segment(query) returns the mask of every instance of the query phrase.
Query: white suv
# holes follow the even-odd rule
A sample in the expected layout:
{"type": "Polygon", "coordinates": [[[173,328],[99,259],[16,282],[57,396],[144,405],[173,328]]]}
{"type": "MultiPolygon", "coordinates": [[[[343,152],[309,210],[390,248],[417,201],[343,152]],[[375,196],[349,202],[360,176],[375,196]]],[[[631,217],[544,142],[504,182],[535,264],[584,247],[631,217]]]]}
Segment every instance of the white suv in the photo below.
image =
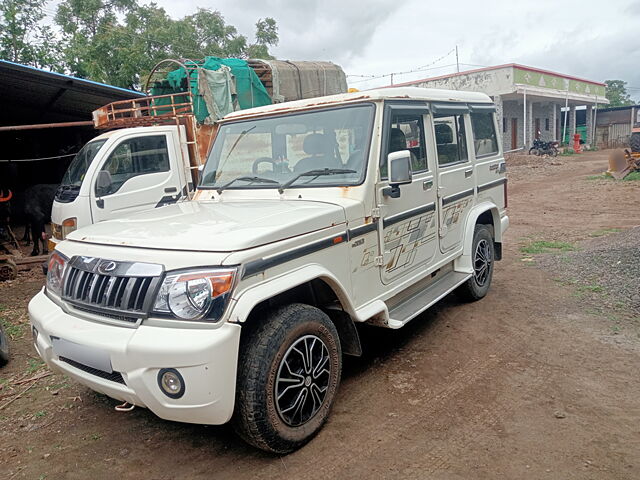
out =
{"type": "Polygon", "coordinates": [[[342,354],[361,355],[357,323],[398,329],[456,288],[471,301],[482,298],[489,288],[495,261],[501,257],[503,235],[507,227],[505,166],[497,132],[494,106],[485,94],[413,88],[389,88],[279,104],[232,113],[222,121],[194,200],[90,226],[69,234],[50,257],[46,287],[28,304],[36,348],[47,364],[97,391],[132,405],[147,407],[163,419],[217,425],[232,420],[239,434],[254,446],[273,452],[290,452],[307,442],[327,420],[341,378],[342,354]]]}

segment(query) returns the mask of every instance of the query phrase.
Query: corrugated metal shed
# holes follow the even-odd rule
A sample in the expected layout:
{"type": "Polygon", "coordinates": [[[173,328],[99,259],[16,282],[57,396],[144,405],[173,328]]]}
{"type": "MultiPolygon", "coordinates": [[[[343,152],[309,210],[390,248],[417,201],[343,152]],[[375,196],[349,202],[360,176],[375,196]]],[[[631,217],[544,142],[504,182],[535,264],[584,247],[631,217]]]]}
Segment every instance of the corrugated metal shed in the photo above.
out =
{"type": "Polygon", "coordinates": [[[91,120],[91,111],[109,102],[144,96],[142,93],[40,69],[7,61],[0,60],[0,96],[2,108],[0,108],[0,125],[13,125],[60,122],[91,120]]]}

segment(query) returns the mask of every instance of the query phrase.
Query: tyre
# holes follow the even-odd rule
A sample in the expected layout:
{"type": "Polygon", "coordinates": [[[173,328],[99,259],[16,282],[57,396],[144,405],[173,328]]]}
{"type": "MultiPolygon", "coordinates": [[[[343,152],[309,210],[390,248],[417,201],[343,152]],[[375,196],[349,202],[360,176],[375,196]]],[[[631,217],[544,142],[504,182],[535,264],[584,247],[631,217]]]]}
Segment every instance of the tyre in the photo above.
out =
{"type": "Polygon", "coordinates": [[[291,304],[269,312],[266,319],[255,319],[261,323],[243,333],[237,377],[236,404],[232,422],[238,435],[248,443],[262,450],[277,453],[288,453],[307,443],[321,428],[327,419],[334,401],[341,376],[342,354],[337,330],[327,315],[317,308],[301,304],[291,304]]]}
{"type": "Polygon", "coordinates": [[[494,262],[494,244],[492,234],[490,228],[485,225],[476,225],[474,233],[472,248],[472,261],[474,272],[471,278],[460,287],[458,291],[462,298],[469,301],[475,301],[484,297],[487,293],[491,284],[494,262]]]}
{"type": "Polygon", "coordinates": [[[534,155],[538,156],[540,154],[538,149],[537,149],[533,147],[529,149],[528,154],[530,155],[534,155]]]}
{"type": "Polygon", "coordinates": [[[551,147],[549,151],[549,155],[552,157],[556,157],[558,154],[559,153],[557,148],[555,147],[551,147]]]}
{"type": "Polygon", "coordinates": [[[8,363],[9,359],[9,349],[8,340],[1,325],[0,326],[0,367],[1,367],[8,363]]]}
{"type": "Polygon", "coordinates": [[[634,152],[640,152],[640,133],[636,132],[632,134],[630,138],[630,143],[631,151],[634,152]]]}

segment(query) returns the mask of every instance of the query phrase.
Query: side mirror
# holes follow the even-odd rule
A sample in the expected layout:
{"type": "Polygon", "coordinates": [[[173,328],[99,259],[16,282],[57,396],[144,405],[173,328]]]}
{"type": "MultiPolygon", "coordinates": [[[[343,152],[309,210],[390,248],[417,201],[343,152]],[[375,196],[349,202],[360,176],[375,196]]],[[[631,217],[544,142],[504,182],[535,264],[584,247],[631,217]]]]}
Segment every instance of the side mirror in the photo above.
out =
{"type": "Polygon", "coordinates": [[[400,190],[399,185],[408,184],[412,182],[411,160],[411,154],[409,150],[400,150],[402,151],[392,152],[388,156],[389,187],[384,190],[384,194],[392,198],[398,198],[400,195],[400,190]]]}
{"type": "Polygon", "coordinates": [[[97,175],[96,182],[96,195],[100,197],[108,194],[112,185],[112,180],[110,172],[106,170],[100,170],[97,175]]]}

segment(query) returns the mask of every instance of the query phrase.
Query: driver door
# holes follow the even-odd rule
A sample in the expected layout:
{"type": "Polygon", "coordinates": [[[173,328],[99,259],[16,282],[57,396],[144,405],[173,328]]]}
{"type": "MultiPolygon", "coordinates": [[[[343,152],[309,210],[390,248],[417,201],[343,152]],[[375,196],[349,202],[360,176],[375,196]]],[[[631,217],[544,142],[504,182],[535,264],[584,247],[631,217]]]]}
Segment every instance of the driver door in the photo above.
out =
{"type": "Polygon", "coordinates": [[[153,208],[176,201],[182,196],[182,184],[180,176],[179,146],[171,134],[167,132],[133,136],[123,138],[112,148],[103,164],[94,177],[91,189],[93,222],[99,222],[134,212],[153,208]],[[106,188],[98,186],[98,175],[109,178],[112,183],[106,188]]]}

